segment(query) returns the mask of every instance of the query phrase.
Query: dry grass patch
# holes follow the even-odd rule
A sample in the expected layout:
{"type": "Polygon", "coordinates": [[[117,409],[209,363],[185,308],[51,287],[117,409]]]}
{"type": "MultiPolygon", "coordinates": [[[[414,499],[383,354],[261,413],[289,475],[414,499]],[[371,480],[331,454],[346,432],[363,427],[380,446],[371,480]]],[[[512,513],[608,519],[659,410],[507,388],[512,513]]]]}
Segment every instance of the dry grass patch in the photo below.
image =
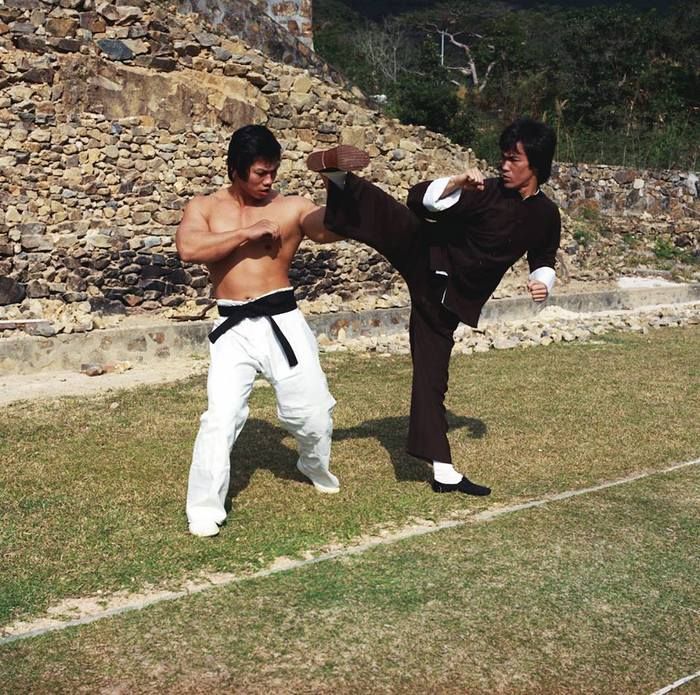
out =
{"type": "Polygon", "coordinates": [[[375,549],[367,553],[227,587],[134,614],[0,648],[0,681],[16,692],[94,692],[185,693],[210,691],[304,693],[548,693],[650,693],[697,669],[697,645],[700,639],[696,590],[700,566],[695,548],[700,527],[696,509],[700,491],[700,470],[695,466],[540,508],[375,549]]]}
{"type": "Polygon", "coordinates": [[[259,569],[281,555],[296,557],[308,550],[347,541],[384,525],[400,525],[413,517],[435,519],[623,476],[630,472],[697,457],[700,404],[697,355],[700,344],[700,328],[658,331],[646,336],[623,335],[594,344],[564,345],[455,357],[448,400],[455,457],[460,467],[475,480],[494,486],[494,494],[488,500],[434,494],[426,484],[430,469],[403,452],[410,387],[410,359],[402,357],[371,359],[358,355],[330,355],[324,362],[336,400],[333,468],[343,483],[340,496],[320,496],[295,470],[294,442],[277,426],[272,389],[255,389],[251,405],[251,417],[233,452],[233,513],[218,539],[192,539],[185,530],[184,496],[192,444],[205,399],[202,377],[167,387],[151,387],[94,398],[12,405],[0,412],[0,484],[3,500],[0,524],[0,625],[37,614],[68,596],[94,596],[99,591],[138,590],[149,584],[174,587],[203,571],[239,572],[259,569]]]}

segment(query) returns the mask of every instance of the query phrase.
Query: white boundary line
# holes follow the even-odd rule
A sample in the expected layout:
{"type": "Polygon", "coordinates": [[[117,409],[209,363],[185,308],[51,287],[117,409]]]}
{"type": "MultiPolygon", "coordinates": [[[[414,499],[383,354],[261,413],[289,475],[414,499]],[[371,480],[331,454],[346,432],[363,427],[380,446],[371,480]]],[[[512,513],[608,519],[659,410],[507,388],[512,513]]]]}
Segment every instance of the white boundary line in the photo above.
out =
{"type": "Polygon", "coordinates": [[[655,692],[651,695],[664,695],[691,681],[696,678],[700,677],[700,670],[698,672],[680,679],[669,685],[655,692]]]}
{"type": "MultiPolygon", "coordinates": [[[[73,620],[57,621],[52,624],[7,635],[0,638],[0,646],[16,641],[36,637],[52,632],[87,624],[110,617],[142,609],[162,602],[175,600],[230,584],[257,579],[327,561],[359,554],[376,547],[395,543],[402,540],[457,527],[490,521],[504,515],[546,505],[555,502],[592,493],[657,475],[661,475],[699,464],[700,459],[674,464],[663,469],[632,474],[623,478],[589,487],[548,495],[536,500],[482,511],[461,520],[449,520],[434,524],[408,526],[380,537],[373,537],[368,541],[337,550],[327,552],[311,559],[295,560],[274,564],[270,567],[248,575],[219,574],[213,576],[206,582],[192,583],[184,590],[155,592],[149,596],[118,607],[102,610],[73,620]]],[[[699,676],[698,672],[683,682],[699,676]]],[[[663,690],[652,695],[662,695],[663,690]]]]}

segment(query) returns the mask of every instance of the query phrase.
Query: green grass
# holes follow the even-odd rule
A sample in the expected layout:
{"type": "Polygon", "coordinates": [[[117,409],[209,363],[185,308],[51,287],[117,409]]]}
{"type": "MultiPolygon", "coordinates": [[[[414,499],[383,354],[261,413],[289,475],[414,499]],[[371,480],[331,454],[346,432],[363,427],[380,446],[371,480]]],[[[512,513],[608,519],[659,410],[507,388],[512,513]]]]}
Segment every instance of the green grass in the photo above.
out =
{"type": "MultiPolygon", "coordinates": [[[[0,647],[0,683],[10,692],[267,693],[446,693],[493,694],[650,693],[697,670],[700,633],[697,598],[700,471],[694,466],[572,499],[374,549],[367,552],[221,588],[132,614],[0,647]]],[[[697,682],[678,692],[697,692],[697,682]]]]}
{"type": "Polygon", "coordinates": [[[618,335],[596,343],[563,345],[454,357],[448,399],[454,460],[468,476],[495,488],[491,498],[479,499],[433,494],[426,484],[430,469],[403,452],[410,388],[410,362],[407,357],[377,358],[334,354],[323,361],[337,402],[332,467],[342,481],[340,495],[320,496],[295,472],[295,444],[276,424],[273,390],[255,389],[251,404],[251,417],[233,451],[233,510],[219,538],[198,540],[186,534],[184,497],[192,443],[205,399],[203,378],[168,387],[146,388],[99,397],[13,405],[0,412],[0,555],[0,625],[38,615],[64,598],[154,585],[174,587],[206,570],[243,571],[260,568],[279,555],[293,556],[336,542],[345,542],[384,525],[399,525],[414,517],[436,519],[623,476],[632,471],[656,468],[698,456],[697,423],[700,419],[699,367],[700,327],[654,332],[646,336],[618,335]]]}

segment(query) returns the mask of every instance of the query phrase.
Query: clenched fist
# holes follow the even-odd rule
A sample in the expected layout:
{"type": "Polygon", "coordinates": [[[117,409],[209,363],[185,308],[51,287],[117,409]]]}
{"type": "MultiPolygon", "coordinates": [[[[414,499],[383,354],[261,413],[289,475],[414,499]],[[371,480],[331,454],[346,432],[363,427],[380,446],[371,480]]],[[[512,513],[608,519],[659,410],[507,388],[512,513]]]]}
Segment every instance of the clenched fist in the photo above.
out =
{"type": "Polygon", "coordinates": [[[267,219],[263,219],[246,228],[249,240],[256,240],[266,238],[271,241],[279,241],[281,237],[280,229],[278,223],[267,219]]]}
{"type": "Polygon", "coordinates": [[[473,167],[460,174],[452,177],[450,182],[454,184],[455,188],[461,188],[465,190],[484,190],[484,177],[481,171],[477,168],[473,167]]]}
{"type": "Polygon", "coordinates": [[[539,302],[544,301],[547,297],[549,292],[547,287],[544,283],[532,280],[527,283],[527,288],[531,296],[534,301],[539,302]]]}

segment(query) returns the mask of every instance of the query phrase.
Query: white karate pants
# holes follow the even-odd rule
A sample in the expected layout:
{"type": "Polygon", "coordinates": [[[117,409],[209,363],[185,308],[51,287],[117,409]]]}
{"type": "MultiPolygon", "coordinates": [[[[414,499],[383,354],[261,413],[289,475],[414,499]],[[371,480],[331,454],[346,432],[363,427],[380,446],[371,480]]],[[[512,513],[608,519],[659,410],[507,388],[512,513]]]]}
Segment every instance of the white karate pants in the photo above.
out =
{"type": "MultiPolygon", "coordinates": [[[[332,412],[336,402],[330,393],[319,360],[316,340],[301,312],[296,309],[273,317],[295,352],[299,364],[291,368],[267,318],[245,319],[222,335],[214,344],[210,343],[210,364],[207,384],[208,408],[201,417],[199,430],[195,441],[187,491],[186,511],[189,524],[212,523],[222,524],[226,517],[224,505],[229,486],[231,450],[248,417],[248,401],[257,372],[261,373],[274,388],[277,402],[277,414],[283,426],[297,441],[300,461],[307,469],[328,472],[332,431],[332,412]]],[[[215,325],[219,325],[224,319],[220,318],[215,325]]]]}

